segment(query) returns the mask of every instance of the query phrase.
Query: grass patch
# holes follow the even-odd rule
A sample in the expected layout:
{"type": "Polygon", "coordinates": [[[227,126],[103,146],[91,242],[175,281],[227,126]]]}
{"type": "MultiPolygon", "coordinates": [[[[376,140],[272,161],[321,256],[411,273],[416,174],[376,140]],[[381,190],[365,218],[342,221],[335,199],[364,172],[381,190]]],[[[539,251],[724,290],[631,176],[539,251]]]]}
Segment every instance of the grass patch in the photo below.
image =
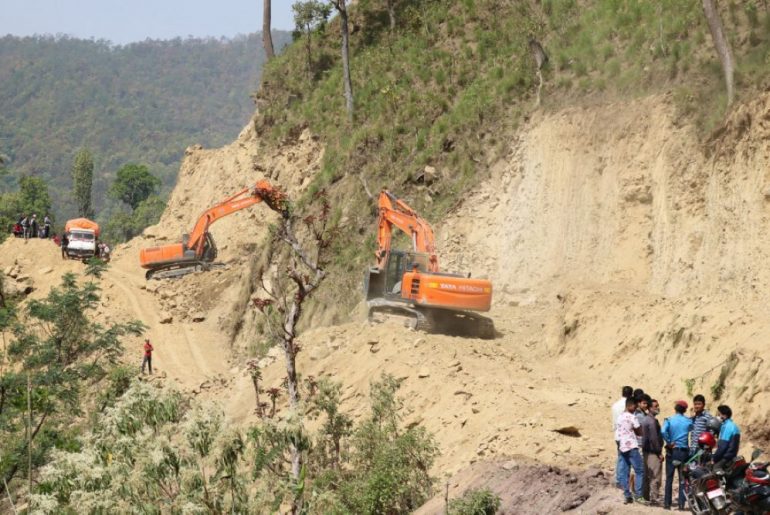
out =
{"type": "MultiPolygon", "coordinates": [[[[670,90],[681,115],[695,121],[703,134],[710,132],[724,116],[725,105],[721,72],[698,0],[674,2],[619,2],[615,0],[543,0],[539,2],[501,2],[497,0],[430,0],[396,1],[399,24],[394,32],[389,31],[384,1],[360,0],[351,11],[351,63],[355,105],[354,119],[348,122],[344,107],[339,49],[339,23],[334,19],[313,34],[314,73],[308,74],[304,44],[294,44],[265,67],[257,127],[261,135],[276,141],[291,140],[306,126],[321,138],[326,149],[321,172],[312,180],[311,193],[327,187],[335,205],[341,205],[345,248],[332,266],[340,290],[357,291],[361,276],[349,272],[370,265],[375,219],[358,175],[365,179],[372,193],[388,186],[436,225],[466,192],[488,176],[486,157],[498,147],[482,138],[493,134],[499,139],[522,123],[533,109],[536,76],[528,45],[530,36],[539,39],[551,58],[544,72],[543,104],[553,110],[588,97],[630,97],[670,90]],[[440,181],[428,187],[411,182],[427,164],[442,172],[440,181]]],[[[768,80],[770,48],[770,23],[766,10],[746,6],[732,9],[723,5],[723,19],[737,59],[737,93],[747,95],[768,80]]],[[[339,308],[344,311],[359,299],[347,297],[339,308]]]]}

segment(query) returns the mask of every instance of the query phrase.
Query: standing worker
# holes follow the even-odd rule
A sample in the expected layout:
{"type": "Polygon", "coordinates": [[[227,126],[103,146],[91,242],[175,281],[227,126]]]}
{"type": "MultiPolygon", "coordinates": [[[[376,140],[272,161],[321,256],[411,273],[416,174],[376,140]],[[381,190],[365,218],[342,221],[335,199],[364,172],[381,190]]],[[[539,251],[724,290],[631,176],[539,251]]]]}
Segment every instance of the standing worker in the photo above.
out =
{"type": "Polygon", "coordinates": [[[67,253],[67,249],[69,241],[67,232],[64,232],[61,237],[61,247],[62,259],[66,259],[68,258],[67,253]]]}
{"type": "Polygon", "coordinates": [[[51,234],[50,233],[52,222],[51,218],[47,213],[44,219],[44,238],[48,239],[49,238],[51,234]]]}
{"type": "MultiPolygon", "coordinates": [[[[617,428],[617,420],[622,413],[626,410],[626,400],[633,396],[633,388],[630,386],[622,386],[622,396],[611,407],[611,414],[613,435],[615,435],[617,428]]],[[[625,465],[625,461],[622,459],[617,436],[615,436],[616,447],[617,449],[616,472],[616,477],[615,482],[618,487],[621,485],[621,478],[626,475],[626,480],[628,480],[629,470],[625,465]]]]}
{"type": "MultiPolygon", "coordinates": [[[[665,460],[666,466],[666,474],[664,500],[664,509],[671,509],[673,482],[674,475],[677,470],[674,465],[674,461],[685,463],[689,457],[689,436],[693,426],[692,420],[684,415],[687,410],[688,406],[686,401],[680,400],[674,404],[675,414],[664,421],[662,435],[666,444],[667,452],[665,460]]],[[[678,491],[678,508],[683,511],[685,504],[685,498],[683,478],[679,470],[678,475],[679,486],[678,491]]]]}
{"type": "Polygon", "coordinates": [[[737,457],[739,451],[741,434],[739,429],[732,419],[732,411],[730,407],[726,405],[720,405],[717,409],[719,417],[722,421],[721,427],[719,431],[719,437],[716,451],[713,456],[713,461],[715,465],[721,466],[731,461],[737,457]]]}
{"type": "Polygon", "coordinates": [[[693,426],[690,443],[690,453],[692,457],[698,450],[698,439],[702,433],[706,431],[708,422],[713,417],[705,408],[705,397],[701,394],[696,394],[693,399],[693,414],[691,418],[693,422],[693,426]]]}
{"type": "Polygon", "coordinates": [[[152,374],[152,353],[154,349],[150,342],[149,338],[145,338],[144,349],[144,356],[141,369],[141,373],[144,375],[145,365],[148,365],[149,369],[149,373],[152,374]]]}
{"type": "Polygon", "coordinates": [[[25,241],[29,238],[29,217],[25,216],[19,222],[22,228],[25,241]]]}
{"type": "Polygon", "coordinates": [[[632,396],[626,399],[626,410],[618,418],[616,422],[616,439],[620,456],[626,471],[633,469],[635,478],[633,488],[629,484],[630,475],[623,475],[620,479],[620,486],[623,490],[626,504],[636,502],[643,505],[648,504],[643,498],[644,467],[639,447],[638,438],[642,436],[642,430],[638,419],[635,414],[637,407],[637,402],[632,396]]]}
{"type": "Polygon", "coordinates": [[[641,424],[643,433],[643,442],[642,447],[645,466],[645,471],[643,489],[643,494],[646,499],[650,501],[651,505],[657,506],[659,503],[659,496],[662,473],[663,455],[663,441],[661,433],[661,427],[656,417],[659,413],[660,409],[658,401],[652,398],[650,402],[650,407],[644,420],[641,424]]]}
{"type": "Polygon", "coordinates": [[[30,225],[30,237],[34,238],[38,238],[39,236],[39,232],[38,234],[39,227],[38,222],[36,216],[36,214],[33,214],[31,218],[30,225]]]}

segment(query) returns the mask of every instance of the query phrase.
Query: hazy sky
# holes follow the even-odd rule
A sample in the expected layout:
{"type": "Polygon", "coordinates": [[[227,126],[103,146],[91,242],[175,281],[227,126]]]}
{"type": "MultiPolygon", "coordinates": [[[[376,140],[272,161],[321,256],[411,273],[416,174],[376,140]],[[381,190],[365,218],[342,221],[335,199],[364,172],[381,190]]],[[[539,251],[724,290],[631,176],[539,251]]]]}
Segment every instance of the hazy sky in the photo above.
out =
{"type": "MultiPolygon", "coordinates": [[[[168,39],[176,37],[234,36],[262,30],[262,0],[0,0],[0,35],[11,34],[23,36],[37,34],[65,34],[82,38],[106,39],[121,44],[148,39],[168,39]]],[[[274,29],[290,30],[293,26],[291,8],[292,0],[274,0],[272,8],[272,24],[274,29]]]]}

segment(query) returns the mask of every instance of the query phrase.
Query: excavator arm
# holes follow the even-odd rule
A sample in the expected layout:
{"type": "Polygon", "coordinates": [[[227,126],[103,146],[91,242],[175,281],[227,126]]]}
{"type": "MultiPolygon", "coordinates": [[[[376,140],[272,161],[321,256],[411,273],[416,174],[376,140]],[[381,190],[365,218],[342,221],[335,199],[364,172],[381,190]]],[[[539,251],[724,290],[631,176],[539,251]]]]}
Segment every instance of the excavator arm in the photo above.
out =
{"type": "Polygon", "coordinates": [[[202,214],[189,235],[185,235],[181,243],[157,247],[140,249],[140,263],[143,268],[148,269],[146,276],[149,279],[161,271],[168,276],[182,275],[201,267],[207,269],[216,256],[216,248],[211,252],[213,241],[208,231],[211,225],[219,219],[260,202],[265,202],[273,209],[282,213],[284,217],[288,216],[288,203],[283,191],[263,180],[256,183],[254,187],[244,189],[225,199],[202,214]]]}
{"type": "Polygon", "coordinates": [[[194,250],[197,256],[202,255],[205,242],[205,237],[211,225],[218,220],[233,213],[265,200],[270,205],[275,202],[285,202],[285,198],[282,192],[273,186],[267,181],[261,180],[252,188],[246,188],[225,199],[218,204],[210,208],[200,216],[189,236],[186,249],[194,250]]]}
{"type": "Polygon", "coordinates": [[[439,265],[436,253],[433,231],[427,221],[422,218],[408,205],[387,190],[383,190],[380,194],[378,202],[379,219],[378,224],[378,248],[376,255],[378,268],[383,269],[387,262],[391,250],[393,226],[410,236],[414,252],[427,254],[429,259],[428,272],[439,272],[439,265]]]}

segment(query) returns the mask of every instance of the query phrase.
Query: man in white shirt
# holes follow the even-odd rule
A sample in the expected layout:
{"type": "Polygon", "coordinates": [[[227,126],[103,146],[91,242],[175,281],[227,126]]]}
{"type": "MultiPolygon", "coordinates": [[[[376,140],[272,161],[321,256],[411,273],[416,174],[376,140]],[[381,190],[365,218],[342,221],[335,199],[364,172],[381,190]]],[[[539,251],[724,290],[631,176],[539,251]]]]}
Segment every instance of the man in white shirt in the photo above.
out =
{"type": "MultiPolygon", "coordinates": [[[[613,435],[615,435],[617,427],[617,419],[622,413],[626,411],[626,400],[633,395],[633,388],[630,386],[623,386],[622,391],[622,397],[612,405],[611,409],[612,413],[612,425],[613,435]]],[[[618,452],[616,466],[616,484],[618,487],[622,484],[621,480],[621,476],[625,475],[627,479],[630,472],[621,457],[621,454],[618,448],[618,452]]],[[[618,441],[616,437],[616,447],[618,447],[618,441]]]]}
{"type": "Polygon", "coordinates": [[[632,491],[629,482],[629,473],[621,478],[621,487],[624,491],[625,503],[635,502],[644,505],[648,504],[642,495],[644,476],[644,467],[638,438],[642,436],[642,429],[638,418],[635,414],[637,407],[637,401],[630,397],[626,402],[626,410],[618,417],[616,425],[616,441],[618,441],[618,451],[627,471],[633,468],[635,479],[632,491]]]}

